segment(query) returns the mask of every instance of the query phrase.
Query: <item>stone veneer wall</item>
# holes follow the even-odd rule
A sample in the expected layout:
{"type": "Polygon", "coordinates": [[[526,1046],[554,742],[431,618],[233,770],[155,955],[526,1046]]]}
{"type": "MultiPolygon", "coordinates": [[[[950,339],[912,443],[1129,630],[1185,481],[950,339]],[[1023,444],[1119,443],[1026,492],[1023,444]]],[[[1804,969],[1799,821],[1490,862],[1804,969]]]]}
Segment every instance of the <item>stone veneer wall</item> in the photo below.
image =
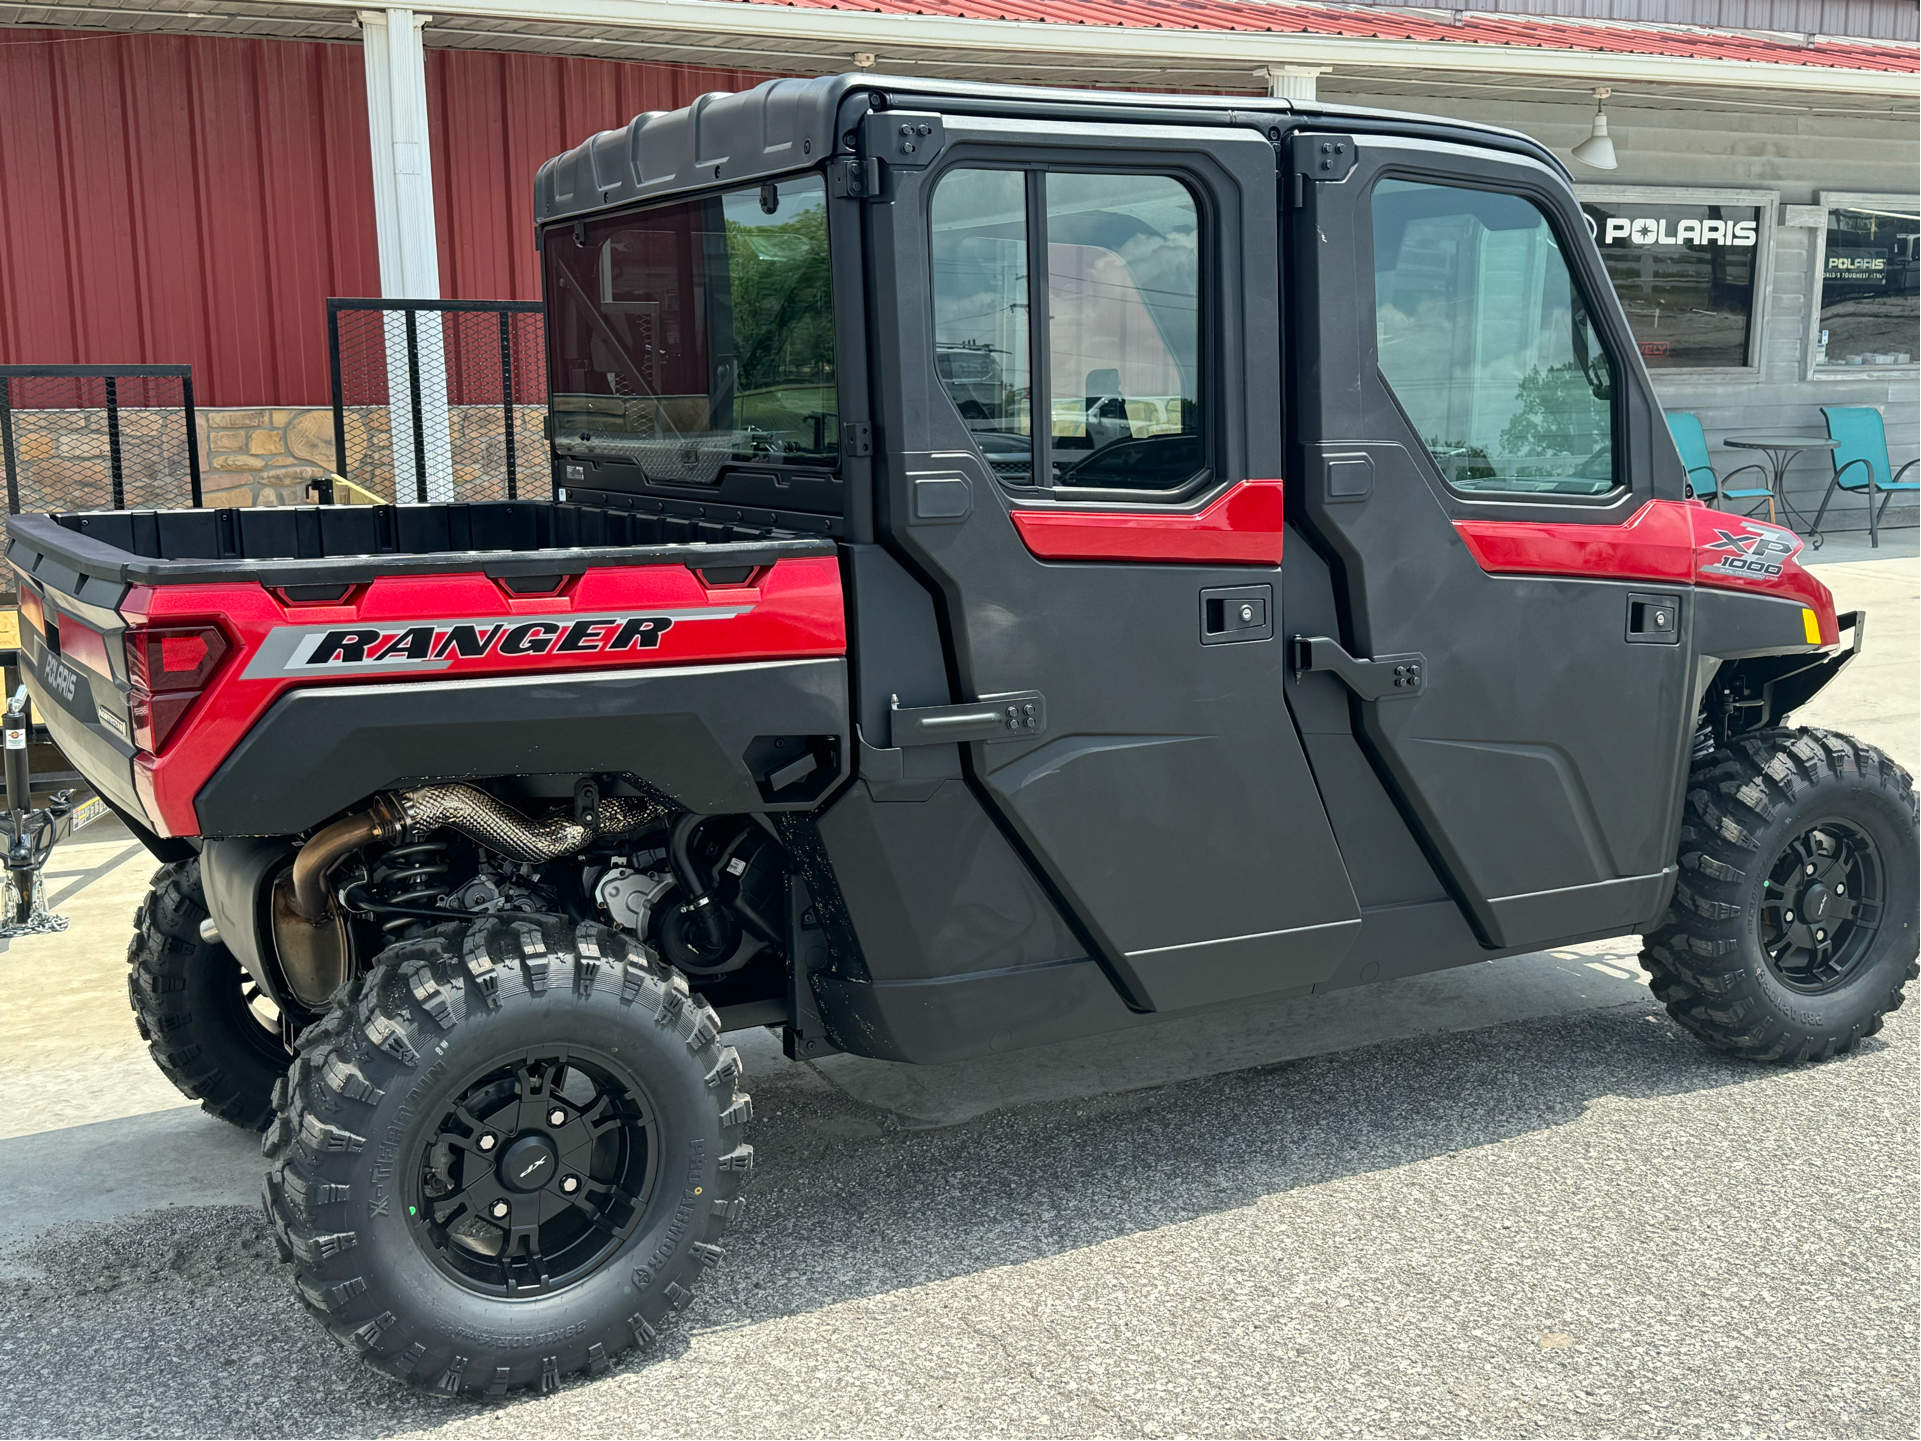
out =
{"type": "Polygon", "coordinates": [[[211,506],[297,505],[309,501],[311,483],[336,470],[332,409],[264,409],[197,411],[204,504],[211,506]]]}
{"type": "MultiPolygon", "coordinates": [[[[196,416],[204,502],[208,507],[297,505],[309,502],[312,483],[337,470],[331,408],[198,409],[196,416]]],[[[110,440],[104,410],[19,410],[12,411],[17,482],[22,511],[105,508],[110,504],[110,440]]],[[[184,422],[179,410],[129,408],[120,411],[122,482],[127,508],[169,508],[187,505],[184,422]]],[[[501,406],[450,406],[447,425],[456,500],[504,498],[507,459],[501,406]]],[[[394,496],[387,407],[359,405],[345,410],[346,476],[386,500],[394,496]]],[[[515,407],[516,470],[522,495],[549,494],[543,405],[515,407]]]]}

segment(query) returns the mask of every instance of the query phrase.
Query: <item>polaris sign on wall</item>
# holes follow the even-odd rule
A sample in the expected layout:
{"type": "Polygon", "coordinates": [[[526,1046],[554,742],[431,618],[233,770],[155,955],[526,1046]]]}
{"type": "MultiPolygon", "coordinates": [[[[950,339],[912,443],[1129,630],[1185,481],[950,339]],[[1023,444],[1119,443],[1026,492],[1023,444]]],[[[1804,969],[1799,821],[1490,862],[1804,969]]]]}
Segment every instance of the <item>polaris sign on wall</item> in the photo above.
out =
{"type": "Polygon", "coordinates": [[[1637,199],[1583,202],[1583,214],[1632,327],[1643,358],[1651,368],[1738,369],[1748,366],[1756,264],[1762,230],[1762,213],[1756,206],[1658,203],[1637,199]]]}
{"type": "Polygon", "coordinates": [[[1625,242],[1635,246],[1665,245],[1722,244],[1738,247],[1752,247],[1758,243],[1758,222],[1754,220],[1734,220],[1715,218],[1682,218],[1671,221],[1669,216],[1609,216],[1601,223],[1590,210],[1586,217],[1588,228],[1598,243],[1604,246],[1625,242]]]}

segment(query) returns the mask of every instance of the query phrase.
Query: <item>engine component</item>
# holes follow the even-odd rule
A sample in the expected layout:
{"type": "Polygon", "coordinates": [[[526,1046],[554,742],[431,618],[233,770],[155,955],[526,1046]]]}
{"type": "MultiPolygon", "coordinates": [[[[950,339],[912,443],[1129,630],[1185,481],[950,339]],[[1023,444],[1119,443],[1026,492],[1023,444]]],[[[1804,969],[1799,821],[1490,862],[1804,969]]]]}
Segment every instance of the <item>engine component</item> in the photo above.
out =
{"type": "MultiPolygon", "coordinates": [[[[476,786],[449,782],[382,796],[368,810],[325,826],[300,848],[290,873],[275,884],[270,916],[276,951],[297,1000],[311,1007],[321,1006],[351,971],[353,948],[346,920],[334,905],[327,886],[327,875],[348,855],[377,840],[424,834],[445,826],[510,859],[528,863],[551,860],[577,851],[600,834],[625,834],[667,813],[660,801],[626,797],[600,798],[585,822],[560,816],[534,822],[476,786]]],[[[462,913],[436,904],[451,893],[445,843],[418,840],[387,853],[368,882],[350,887],[349,908],[386,915],[382,928],[392,934],[412,921],[457,918],[462,913]]]]}
{"type": "MultiPolygon", "coordinates": [[[[293,866],[290,911],[314,924],[321,924],[333,911],[325,883],[326,875],[342,858],[374,841],[411,831],[420,835],[445,825],[509,859],[528,863],[548,861],[576,852],[600,834],[624,834],[668,813],[661,802],[637,797],[600,798],[586,823],[560,815],[535,822],[474,785],[449,782],[380,797],[370,809],[320,829],[301,849],[293,866]]],[[[413,903],[395,898],[390,904],[408,905],[413,903]]]]}
{"type": "Polygon", "coordinates": [[[741,924],[731,911],[713,902],[711,895],[698,910],[685,904],[667,906],[660,920],[658,941],[662,955],[677,967],[693,974],[710,975],[738,969],[759,946],[758,941],[743,941],[741,924]]]}
{"type": "Polygon", "coordinates": [[[704,817],[688,813],[677,821],[671,833],[668,848],[669,861],[682,894],[681,905],[663,924],[662,943],[671,952],[684,951],[696,969],[709,969],[722,963],[731,955],[739,937],[739,923],[715,904],[715,899],[692,854],[692,838],[704,817]]]}
{"type": "Polygon", "coordinates": [[[638,871],[615,865],[602,876],[596,888],[595,898],[615,924],[643,938],[648,936],[653,917],[666,895],[674,890],[676,882],[670,873],[638,871]]]}

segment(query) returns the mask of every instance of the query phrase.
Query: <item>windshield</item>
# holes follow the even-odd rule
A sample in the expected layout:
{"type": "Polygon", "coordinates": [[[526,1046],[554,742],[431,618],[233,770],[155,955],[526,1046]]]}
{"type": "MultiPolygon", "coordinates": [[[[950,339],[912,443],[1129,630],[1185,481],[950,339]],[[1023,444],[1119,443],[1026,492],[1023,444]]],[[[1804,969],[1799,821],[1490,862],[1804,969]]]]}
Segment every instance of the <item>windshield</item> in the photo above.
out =
{"type": "Polygon", "coordinates": [[[549,231],[545,243],[550,381],[557,451],[631,461],[652,480],[685,483],[713,482],[723,465],[743,461],[821,463],[838,455],[833,324],[823,182],[813,174],[549,231]]]}

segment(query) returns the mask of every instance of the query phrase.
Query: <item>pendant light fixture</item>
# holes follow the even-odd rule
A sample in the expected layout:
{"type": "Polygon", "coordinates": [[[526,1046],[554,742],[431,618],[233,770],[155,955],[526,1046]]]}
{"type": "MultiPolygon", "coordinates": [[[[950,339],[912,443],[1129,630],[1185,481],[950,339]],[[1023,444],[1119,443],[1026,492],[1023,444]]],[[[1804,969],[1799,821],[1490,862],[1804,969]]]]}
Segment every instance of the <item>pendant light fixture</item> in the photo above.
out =
{"type": "Polygon", "coordinates": [[[1597,106],[1589,138],[1574,147],[1571,153],[1573,158],[1593,168],[1613,171],[1618,166],[1614,145],[1609,135],[1607,118],[1604,109],[1604,101],[1613,93],[1607,88],[1596,88],[1594,92],[1597,106]]]}

